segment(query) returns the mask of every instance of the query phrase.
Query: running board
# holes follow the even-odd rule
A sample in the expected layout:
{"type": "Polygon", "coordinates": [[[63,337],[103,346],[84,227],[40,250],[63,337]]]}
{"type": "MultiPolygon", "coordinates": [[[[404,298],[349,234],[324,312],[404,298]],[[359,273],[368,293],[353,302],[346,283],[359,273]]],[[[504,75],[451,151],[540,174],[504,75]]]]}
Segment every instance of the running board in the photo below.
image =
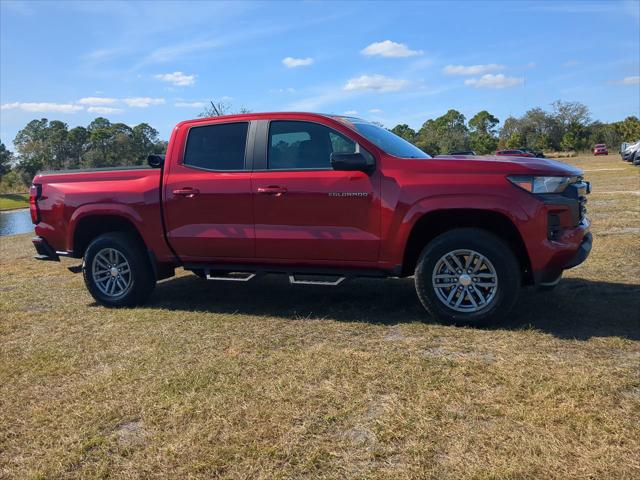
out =
{"type": "Polygon", "coordinates": [[[206,280],[223,281],[248,282],[256,276],[256,273],[242,272],[230,272],[226,275],[218,276],[212,275],[209,270],[205,270],[206,280]],[[230,276],[233,274],[242,275],[240,276],[230,276]]]}
{"type": "Polygon", "coordinates": [[[289,274],[289,278],[290,284],[318,285],[331,286],[336,286],[346,279],[344,276],[340,277],[333,281],[329,280],[315,280],[309,279],[301,280],[303,279],[298,280],[294,274],[289,274]]]}

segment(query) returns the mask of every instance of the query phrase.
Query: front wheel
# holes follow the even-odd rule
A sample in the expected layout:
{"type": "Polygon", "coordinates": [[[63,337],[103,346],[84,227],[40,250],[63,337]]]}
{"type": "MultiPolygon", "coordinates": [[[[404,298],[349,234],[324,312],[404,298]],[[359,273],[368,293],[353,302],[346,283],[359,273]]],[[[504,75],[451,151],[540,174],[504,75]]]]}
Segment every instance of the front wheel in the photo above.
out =
{"type": "Polygon", "coordinates": [[[500,321],[507,315],[517,300],[520,284],[520,273],[519,264],[509,246],[499,238],[485,230],[474,228],[460,228],[443,233],[430,242],[424,249],[418,260],[415,272],[415,285],[418,296],[425,309],[434,317],[447,323],[474,325],[483,325],[500,321]]]}
{"type": "Polygon", "coordinates": [[[83,274],[86,287],[97,302],[107,307],[123,307],[139,305],[145,302],[154,289],[156,280],[147,255],[142,245],[134,239],[124,233],[116,232],[102,235],[92,241],[85,252],[83,264],[83,274]]]}

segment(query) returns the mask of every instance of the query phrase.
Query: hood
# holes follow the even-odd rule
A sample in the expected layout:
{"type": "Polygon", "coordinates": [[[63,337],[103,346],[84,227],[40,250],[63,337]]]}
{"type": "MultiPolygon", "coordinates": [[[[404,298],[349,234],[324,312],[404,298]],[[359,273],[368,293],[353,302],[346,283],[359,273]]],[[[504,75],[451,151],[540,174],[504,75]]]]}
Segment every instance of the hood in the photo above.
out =
{"type": "Polygon", "coordinates": [[[459,167],[464,170],[467,167],[472,170],[490,170],[494,172],[500,171],[506,174],[524,174],[547,175],[569,176],[582,175],[582,170],[562,162],[544,158],[509,156],[466,156],[451,155],[447,156],[439,156],[433,159],[424,161],[440,161],[450,163],[452,169],[459,167]]]}

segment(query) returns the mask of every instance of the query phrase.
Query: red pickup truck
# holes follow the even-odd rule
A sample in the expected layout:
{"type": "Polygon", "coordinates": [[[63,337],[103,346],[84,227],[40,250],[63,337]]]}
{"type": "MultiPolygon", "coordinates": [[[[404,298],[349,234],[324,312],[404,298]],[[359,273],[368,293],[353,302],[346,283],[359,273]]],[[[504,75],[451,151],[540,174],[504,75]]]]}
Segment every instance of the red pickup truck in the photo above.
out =
{"type": "Polygon", "coordinates": [[[478,324],[503,318],[515,304],[520,286],[552,287],[560,280],[563,270],[581,264],[589,254],[592,241],[585,206],[590,187],[576,168],[552,160],[514,157],[432,157],[385,129],[354,117],[301,113],[256,113],[186,121],[175,126],[165,156],[149,156],[149,167],[42,173],[35,176],[31,190],[31,211],[37,237],[32,239],[40,260],[59,260],[60,256],[81,258],[85,284],[97,302],[107,306],[133,306],[148,300],[157,280],[170,277],[179,266],[209,280],[247,281],[262,273],[286,273],[292,283],[335,285],[350,277],[414,277],[418,298],[433,317],[455,323],[478,324]]]}

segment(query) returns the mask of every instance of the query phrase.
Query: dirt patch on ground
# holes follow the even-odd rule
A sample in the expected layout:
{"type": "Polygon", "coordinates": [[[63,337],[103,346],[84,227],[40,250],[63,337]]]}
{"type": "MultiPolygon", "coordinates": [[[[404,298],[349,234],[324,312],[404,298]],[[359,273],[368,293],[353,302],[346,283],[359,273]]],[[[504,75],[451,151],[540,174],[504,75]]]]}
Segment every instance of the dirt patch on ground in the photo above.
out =
{"type": "Polygon", "coordinates": [[[135,420],[118,425],[114,430],[114,434],[119,445],[127,447],[143,444],[148,433],[142,421],[138,420],[135,420]]]}

